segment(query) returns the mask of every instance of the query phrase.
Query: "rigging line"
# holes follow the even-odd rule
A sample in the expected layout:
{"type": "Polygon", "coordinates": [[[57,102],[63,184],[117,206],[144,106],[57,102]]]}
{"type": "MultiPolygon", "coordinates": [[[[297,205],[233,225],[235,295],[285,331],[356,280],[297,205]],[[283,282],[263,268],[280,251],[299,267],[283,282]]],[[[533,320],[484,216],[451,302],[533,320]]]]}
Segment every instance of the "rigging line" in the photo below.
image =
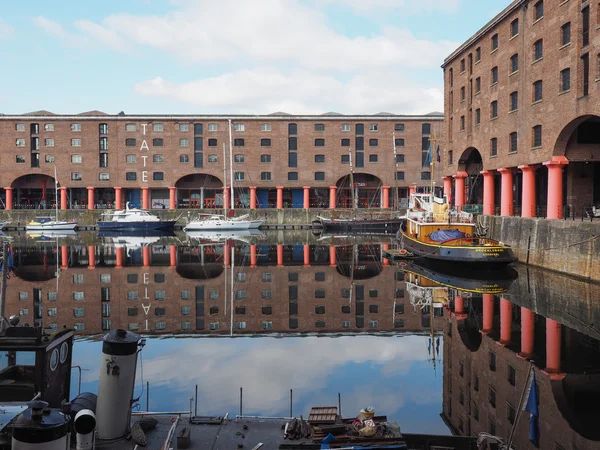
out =
{"type": "Polygon", "coordinates": [[[584,243],[592,241],[597,239],[600,238],[600,235],[595,235],[590,238],[577,242],[565,246],[563,245],[559,247],[553,247],[546,249],[542,249],[545,251],[555,250],[560,249],[568,248],[574,246],[584,243]]]}

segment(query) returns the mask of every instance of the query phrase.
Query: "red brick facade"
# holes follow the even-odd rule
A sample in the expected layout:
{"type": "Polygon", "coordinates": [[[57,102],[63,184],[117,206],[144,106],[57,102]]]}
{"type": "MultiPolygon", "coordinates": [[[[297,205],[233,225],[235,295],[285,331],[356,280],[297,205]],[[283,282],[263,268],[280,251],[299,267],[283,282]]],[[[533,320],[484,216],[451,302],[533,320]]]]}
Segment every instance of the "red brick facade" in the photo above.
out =
{"type": "Polygon", "coordinates": [[[583,206],[600,203],[600,44],[600,3],[589,0],[583,1],[516,0],[447,58],[443,64],[445,83],[445,133],[448,143],[443,161],[444,174],[448,176],[468,177],[466,195],[470,203],[479,203],[499,213],[501,204],[505,206],[501,215],[518,215],[522,209],[522,216],[561,217],[563,204],[580,214],[583,206]],[[500,179],[501,169],[505,169],[513,176],[500,179]],[[484,183],[492,183],[487,196],[482,189],[484,183]],[[489,171],[485,181],[477,177],[481,171],[489,171]],[[508,183],[511,187],[501,192],[500,183],[508,183]],[[532,169],[534,177],[527,178],[524,173],[532,169]]]}
{"type": "MultiPolygon", "coordinates": [[[[234,129],[232,135],[234,160],[233,171],[243,173],[243,179],[234,183],[235,188],[245,188],[247,196],[250,187],[271,191],[274,198],[276,188],[281,187],[291,199],[293,190],[302,197],[304,187],[323,190],[322,196],[328,198],[329,188],[349,174],[348,155],[351,148],[355,173],[373,175],[369,187],[380,191],[385,186],[395,190],[395,171],[403,172],[403,179],[397,183],[401,197],[407,198],[409,186],[430,185],[421,172],[429,172],[429,167],[422,168],[423,148],[434,135],[439,146],[443,148],[443,119],[442,115],[412,116],[381,115],[367,116],[324,115],[320,116],[292,116],[283,114],[262,116],[148,116],[106,115],[97,111],[71,116],[60,116],[43,111],[21,116],[0,116],[0,143],[4,170],[0,175],[1,186],[12,189],[14,207],[25,207],[41,197],[31,189],[41,189],[47,175],[46,188],[50,190],[49,197],[54,198],[53,185],[54,169],[56,165],[59,184],[68,190],[68,207],[86,206],[88,188],[94,188],[94,202],[98,204],[115,202],[115,188],[121,188],[123,203],[142,188],[149,188],[149,207],[170,206],[170,188],[177,188],[177,206],[195,205],[181,189],[220,189],[223,185],[223,144],[229,149],[228,119],[232,120],[234,129]],[[397,153],[404,158],[395,170],[393,152],[393,135],[398,139],[397,153]],[[203,175],[215,177],[206,180],[203,175]]],[[[370,206],[380,207],[381,194],[370,206]]],[[[215,193],[211,191],[206,197],[214,199],[215,193]]],[[[296,201],[294,207],[307,206],[296,201]]],[[[283,207],[293,206],[290,199],[283,207]]],[[[311,199],[319,194],[311,191],[311,199]]],[[[226,185],[230,185],[228,172],[226,185]]],[[[262,207],[271,206],[264,201],[262,207]]]]}

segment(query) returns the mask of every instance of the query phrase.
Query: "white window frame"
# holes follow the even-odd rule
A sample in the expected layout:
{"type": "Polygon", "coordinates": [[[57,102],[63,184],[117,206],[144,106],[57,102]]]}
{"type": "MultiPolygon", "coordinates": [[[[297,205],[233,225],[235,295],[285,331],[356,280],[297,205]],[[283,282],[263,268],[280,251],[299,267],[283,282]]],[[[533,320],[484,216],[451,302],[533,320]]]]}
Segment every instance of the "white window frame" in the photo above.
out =
{"type": "Polygon", "coordinates": [[[185,132],[189,131],[189,124],[185,123],[182,123],[178,124],[178,130],[181,132],[185,132]]]}
{"type": "Polygon", "coordinates": [[[25,139],[23,138],[18,138],[20,139],[16,139],[16,147],[25,147],[25,139]]]}
{"type": "Polygon", "coordinates": [[[207,131],[211,132],[215,132],[218,131],[218,124],[214,123],[209,123],[207,126],[207,131]]]}
{"type": "Polygon", "coordinates": [[[15,125],[15,131],[20,132],[25,132],[26,129],[25,124],[19,123],[15,125]]]}
{"type": "Polygon", "coordinates": [[[130,154],[126,155],[126,163],[128,164],[132,164],[137,163],[137,155],[133,154],[130,154]]]}
{"type": "Polygon", "coordinates": [[[54,131],[54,124],[52,123],[47,123],[45,124],[44,125],[44,131],[50,132],[54,131]]]}
{"type": "Polygon", "coordinates": [[[137,130],[137,125],[134,123],[127,123],[125,126],[125,131],[128,132],[136,132],[137,130]]]}
{"type": "Polygon", "coordinates": [[[99,175],[99,181],[110,181],[110,174],[107,172],[100,172],[99,175]]]}
{"type": "Polygon", "coordinates": [[[351,131],[351,127],[350,124],[342,124],[341,127],[341,131],[344,132],[349,132],[351,131]]]}
{"type": "Polygon", "coordinates": [[[179,141],[179,147],[185,148],[189,147],[189,139],[187,138],[180,138],[179,141]]]}
{"type": "Polygon", "coordinates": [[[234,123],[234,131],[239,132],[244,132],[245,130],[245,124],[241,123],[234,123]]]}
{"type": "Polygon", "coordinates": [[[71,157],[71,163],[74,164],[82,164],[82,155],[80,154],[72,154],[71,157]]]}
{"type": "Polygon", "coordinates": [[[163,132],[164,130],[164,124],[162,123],[154,123],[153,126],[153,131],[156,132],[163,132]]]}
{"type": "Polygon", "coordinates": [[[82,126],[81,128],[81,124],[77,123],[72,123],[70,126],[71,131],[74,132],[81,132],[82,126]]]}
{"type": "Polygon", "coordinates": [[[264,132],[268,132],[272,131],[272,128],[270,123],[265,123],[260,125],[260,131],[264,132]]]}
{"type": "Polygon", "coordinates": [[[82,143],[82,142],[81,138],[72,138],[71,141],[71,147],[77,147],[77,148],[81,147],[82,143]]]}
{"type": "Polygon", "coordinates": [[[369,131],[372,132],[377,132],[379,131],[377,123],[373,123],[369,125],[369,131]]]}
{"type": "Polygon", "coordinates": [[[52,138],[46,138],[45,137],[44,142],[45,147],[54,147],[54,139],[52,138]]]}

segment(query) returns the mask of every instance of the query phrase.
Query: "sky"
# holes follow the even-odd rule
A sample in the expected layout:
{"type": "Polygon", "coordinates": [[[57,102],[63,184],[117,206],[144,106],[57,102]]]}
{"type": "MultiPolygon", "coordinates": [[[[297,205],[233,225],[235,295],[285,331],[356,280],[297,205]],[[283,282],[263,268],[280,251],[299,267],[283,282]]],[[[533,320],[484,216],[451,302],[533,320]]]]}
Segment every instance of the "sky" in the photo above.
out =
{"type": "MultiPolygon", "coordinates": [[[[400,335],[392,337],[358,335],[341,337],[231,338],[176,338],[148,339],[138,366],[134,396],[142,398],[140,406],[145,411],[146,392],[141,392],[146,381],[150,383],[150,410],[158,411],[189,410],[189,401],[198,383],[198,415],[225,415],[228,411],[232,417],[239,413],[239,388],[243,387],[244,413],[250,415],[289,416],[289,390],[293,389],[293,413],[307,417],[312,406],[337,405],[340,392],[343,417],[357,416],[362,408],[373,405],[378,415],[386,415],[399,423],[403,431],[415,433],[450,434],[441,418],[443,394],[442,354],[435,370],[428,354],[428,336],[400,335]],[[175,367],[185,367],[185,370],[171,370],[175,367]]],[[[82,392],[97,393],[102,343],[95,341],[77,340],[73,349],[73,364],[82,366],[82,392]]],[[[78,374],[72,376],[72,395],[77,392],[78,374]]],[[[444,344],[440,341],[440,352],[444,344]]]]}
{"type": "Polygon", "coordinates": [[[422,114],[443,110],[443,73],[440,67],[445,57],[509,4],[509,0],[108,0],[99,2],[24,0],[18,2],[5,2],[0,10],[0,58],[3,67],[0,88],[0,113],[15,114],[44,110],[65,114],[99,110],[112,114],[123,111],[129,114],[175,113],[186,114],[267,114],[280,111],[296,114],[320,114],[334,111],[344,114],[374,114],[380,112],[403,114],[422,114]]]}

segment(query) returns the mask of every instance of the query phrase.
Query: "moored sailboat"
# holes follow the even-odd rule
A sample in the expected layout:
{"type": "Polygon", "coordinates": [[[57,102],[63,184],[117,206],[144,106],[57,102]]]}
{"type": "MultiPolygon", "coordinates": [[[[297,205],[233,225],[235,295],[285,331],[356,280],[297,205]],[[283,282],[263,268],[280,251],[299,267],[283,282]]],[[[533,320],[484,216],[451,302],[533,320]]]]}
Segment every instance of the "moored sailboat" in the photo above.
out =
{"type": "Polygon", "coordinates": [[[26,226],[26,231],[74,231],[78,223],[75,221],[58,220],[58,187],[56,167],[54,169],[55,193],[55,217],[36,217],[36,219],[27,223],[26,226]]]}

